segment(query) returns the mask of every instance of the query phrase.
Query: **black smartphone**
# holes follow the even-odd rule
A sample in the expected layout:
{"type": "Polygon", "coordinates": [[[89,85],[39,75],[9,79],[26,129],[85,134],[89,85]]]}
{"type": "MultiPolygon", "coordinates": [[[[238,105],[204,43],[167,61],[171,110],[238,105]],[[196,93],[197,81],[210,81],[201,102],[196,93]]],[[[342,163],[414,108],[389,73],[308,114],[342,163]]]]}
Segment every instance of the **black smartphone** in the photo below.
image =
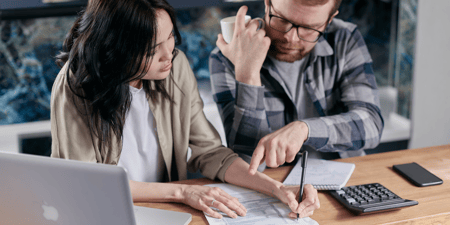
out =
{"type": "Polygon", "coordinates": [[[430,172],[418,164],[414,162],[412,163],[394,165],[393,168],[396,171],[415,185],[421,187],[429,186],[434,185],[438,185],[443,183],[442,179],[441,179],[430,172]]]}

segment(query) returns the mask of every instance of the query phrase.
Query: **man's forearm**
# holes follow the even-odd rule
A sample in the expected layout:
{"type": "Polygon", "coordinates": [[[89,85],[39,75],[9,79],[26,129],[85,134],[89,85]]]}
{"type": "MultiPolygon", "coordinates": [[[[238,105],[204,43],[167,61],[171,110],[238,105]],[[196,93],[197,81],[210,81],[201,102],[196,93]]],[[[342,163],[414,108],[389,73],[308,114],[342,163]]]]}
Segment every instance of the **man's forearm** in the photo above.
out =
{"type": "MultiPolygon", "coordinates": [[[[258,143],[260,136],[271,132],[268,126],[264,100],[265,87],[253,85],[238,81],[232,83],[237,77],[235,73],[242,73],[237,68],[216,49],[211,54],[209,65],[211,73],[211,81],[214,100],[217,104],[223,123],[227,139],[228,147],[236,150],[236,145],[239,147],[249,147],[254,148],[258,143]]],[[[258,71],[258,77],[260,81],[260,71],[258,71]]]]}
{"type": "Polygon", "coordinates": [[[236,68],[236,72],[235,76],[237,81],[248,84],[248,85],[261,86],[261,81],[259,69],[258,71],[251,71],[244,69],[240,69],[236,68]]]}
{"type": "Polygon", "coordinates": [[[235,99],[229,98],[232,96],[226,96],[222,93],[215,93],[215,100],[218,106],[219,112],[223,120],[223,124],[227,139],[228,147],[237,150],[235,146],[246,147],[250,147],[253,149],[257,144],[259,140],[259,135],[262,134],[270,133],[270,129],[268,126],[266,112],[264,106],[264,89],[261,87],[256,87],[241,83],[237,83],[237,89],[231,89],[231,91],[236,91],[235,99]]]}
{"type": "Polygon", "coordinates": [[[309,136],[305,144],[313,147],[320,151],[329,152],[333,152],[339,150],[343,151],[348,150],[368,149],[376,147],[379,142],[383,125],[380,118],[372,116],[367,109],[361,108],[353,110],[349,112],[330,116],[315,118],[304,119],[303,121],[308,124],[309,129],[309,136]]]}

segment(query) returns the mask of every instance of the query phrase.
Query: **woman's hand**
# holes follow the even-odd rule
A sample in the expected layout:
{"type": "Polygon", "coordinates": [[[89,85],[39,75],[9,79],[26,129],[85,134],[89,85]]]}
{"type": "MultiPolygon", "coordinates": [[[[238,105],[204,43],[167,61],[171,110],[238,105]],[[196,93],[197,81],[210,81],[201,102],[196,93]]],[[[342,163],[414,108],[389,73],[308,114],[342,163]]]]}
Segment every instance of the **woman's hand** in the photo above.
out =
{"type": "Polygon", "coordinates": [[[232,218],[237,218],[237,216],[245,216],[247,211],[245,207],[239,202],[237,198],[231,196],[221,189],[217,187],[212,187],[196,185],[187,185],[182,189],[183,203],[201,211],[202,211],[213,217],[221,219],[222,215],[216,211],[211,208],[212,207],[216,208],[225,213],[232,218]]]}
{"type": "Polygon", "coordinates": [[[296,218],[298,213],[300,217],[308,217],[313,215],[314,210],[320,208],[320,203],[318,198],[317,191],[313,186],[309,184],[304,184],[303,200],[299,205],[298,200],[299,190],[299,186],[282,186],[278,189],[274,190],[273,194],[284,203],[288,205],[292,211],[288,216],[292,218],[296,218]]]}

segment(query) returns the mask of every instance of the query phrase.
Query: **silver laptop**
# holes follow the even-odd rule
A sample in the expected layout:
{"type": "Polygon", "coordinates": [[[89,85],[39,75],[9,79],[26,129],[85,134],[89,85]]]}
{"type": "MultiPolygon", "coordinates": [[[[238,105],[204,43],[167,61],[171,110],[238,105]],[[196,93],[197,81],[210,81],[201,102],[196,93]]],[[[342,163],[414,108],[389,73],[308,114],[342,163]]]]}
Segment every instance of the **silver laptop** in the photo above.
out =
{"type": "Polygon", "coordinates": [[[0,152],[0,225],[21,224],[49,224],[73,225],[88,224],[116,224],[120,225],[147,224],[188,224],[192,219],[191,214],[165,210],[134,206],[132,200],[126,173],[123,168],[117,166],[83,162],[71,160],[57,159],[40,156],[0,152]]]}

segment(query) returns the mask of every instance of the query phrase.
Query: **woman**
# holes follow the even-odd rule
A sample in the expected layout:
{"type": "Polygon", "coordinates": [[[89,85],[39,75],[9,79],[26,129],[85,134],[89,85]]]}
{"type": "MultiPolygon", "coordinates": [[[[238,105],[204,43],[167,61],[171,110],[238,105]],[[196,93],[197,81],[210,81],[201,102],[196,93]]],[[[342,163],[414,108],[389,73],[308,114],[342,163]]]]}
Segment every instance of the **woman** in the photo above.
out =
{"type": "Polygon", "coordinates": [[[176,26],[174,10],[165,0],[91,0],[85,10],[70,31],[64,45],[64,51],[57,57],[62,69],[53,85],[51,105],[52,145],[52,157],[71,159],[124,166],[128,173],[133,201],[166,202],[182,202],[217,218],[223,217],[210,207],[214,207],[234,218],[245,215],[246,209],[238,200],[219,189],[204,186],[163,183],[167,181],[184,180],[188,169],[195,171],[199,169],[204,176],[257,190],[277,197],[292,208],[291,216],[310,216],[319,206],[317,191],[311,186],[306,186],[304,201],[299,205],[295,199],[299,187],[287,187],[261,173],[251,176],[247,172],[249,165],[242,160],[231,150],[222,146],[218,134],[206,119],[202,110],[203,104],[198,93],[196,81],[185,55],[174,47],[180,40],[180,35],[176,26]],[[187,160],[188,146],[192,149],[192,156],[187,160]]]}

